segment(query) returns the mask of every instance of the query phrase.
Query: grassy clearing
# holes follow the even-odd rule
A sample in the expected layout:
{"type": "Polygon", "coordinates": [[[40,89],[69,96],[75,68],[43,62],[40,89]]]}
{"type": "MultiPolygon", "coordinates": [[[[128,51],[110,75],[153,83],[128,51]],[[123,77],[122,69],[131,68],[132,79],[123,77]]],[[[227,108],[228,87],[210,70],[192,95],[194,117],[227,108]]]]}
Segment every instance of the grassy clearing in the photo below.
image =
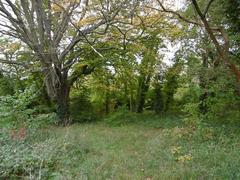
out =
{"type": "Polygon", "coordinates": [[[51,168],[45,169],[47,179],[115,179],[149,179],[240,179],[240,157],[239,153],[240,147],[240,141],[239,134],[232,129],[224,131],[222,128],[207,128],[196,130],[191,129],[183,126],[179,120],[170,118],[154,120],[145,124],[143,120],[136,124],[128,124],[118,127],[110,127],[104,123],[84,124],[75,125],[68,127],[52,129],[47,138],[52,143],[48,145],[51,146],[55,143],[59,145],[54,148],[58,148],[57,155],[52,163],[51,168]],[[168,124],[174,124],[170,121],[176,122],[173,127],[168,124]]]}
{"type": "MultiPolygon", "coordinates": [[[[77,125],[66,128],[60,128],[56,130],[57,137],[64,140],[68,143],[79,144],[84,150],[84,154],[82,160],[69,170],[67,165],[58,168],[63,170],[62,175],[66,177],[68,174],[69,178],[92,179],[192,179],[240,179],[240,158],[239,154],[240,146],[240,142],[238,137],[224,134],[218,134],[217,130],[210,128],[200,134],[191,132],[193,131],[185,127],[156,128],[139,125],[127,125],[119,127],[109,127],[102,123],[96,124],[77,125]]],[[[159,123],[159,126],[162,126],[167,123],[159,123]]]]}

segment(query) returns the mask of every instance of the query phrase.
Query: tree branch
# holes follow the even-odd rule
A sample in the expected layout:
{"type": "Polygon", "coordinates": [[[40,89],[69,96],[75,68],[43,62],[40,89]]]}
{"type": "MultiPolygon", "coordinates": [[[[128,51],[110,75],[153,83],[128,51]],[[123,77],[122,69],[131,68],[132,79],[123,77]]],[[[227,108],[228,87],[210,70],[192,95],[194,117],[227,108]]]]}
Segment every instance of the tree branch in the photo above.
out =
{"type": "Polygon", "coordinates": [[[190,20],[183,16],[179,13],[175,11],[171,10],[165,8],[163,4],[160,0],[157,0],[157,1],[162,9],[162,11],[156,8],[151,7],[154,9],[158,11],[170,13],[175,15],[180,19],[191,24],[196,24],[194,25],[202,26],[202,24],[198,22],[190,20]]]}
{"type": "Polygon", "coordinates": [[[11,65],[17,65],[27,68],[25,67],[29,67],[29,65],[25,63],[15,62],[17,61],[12,61],[0,58],[0,63],[11,65]]]}
{"type": "Polygon", "coordinates": [[[209,1],[203,14],[205,17],[208,12],[211,5],[215,0],[209,0],[209,1]]]}

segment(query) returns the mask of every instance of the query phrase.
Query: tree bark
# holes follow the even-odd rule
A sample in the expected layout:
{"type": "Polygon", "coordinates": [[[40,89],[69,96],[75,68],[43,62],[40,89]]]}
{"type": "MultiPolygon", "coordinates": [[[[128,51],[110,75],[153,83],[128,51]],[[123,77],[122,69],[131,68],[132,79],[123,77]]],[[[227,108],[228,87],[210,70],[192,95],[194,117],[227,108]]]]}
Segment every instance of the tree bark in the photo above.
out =
{"type": "Polygon", "coordinates": [[[57,86],[56,101],[56,105],[57,115],[60,121],[59,122],[64,125],[68,125],[72,123],[70,118],[69,101],[70,86],[67,80],[67,73],[64,73],[61,78],[60,81],[58,88],[57,86]]]}

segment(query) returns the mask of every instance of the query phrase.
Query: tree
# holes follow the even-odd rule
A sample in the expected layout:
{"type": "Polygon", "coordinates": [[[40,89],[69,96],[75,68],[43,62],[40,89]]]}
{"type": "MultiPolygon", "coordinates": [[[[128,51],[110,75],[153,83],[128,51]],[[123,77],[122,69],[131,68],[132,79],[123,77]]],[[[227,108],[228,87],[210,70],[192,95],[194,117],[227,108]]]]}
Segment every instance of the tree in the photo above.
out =
{"type": "Polygon", "coordinates": [[[142,56],[141,62],[139,66],[138,86],[137,88],[136,107],[136,112],[140,113],[144,111],[143,110],[145,102],[145,98],[149,88],[152,77],[153,77],[156,66],[159,46],[161,44],[161,40],[158,36],[158,32],[150,32],[150,33],[141,39],[141,42],[144,48],[143,47],[143,52],[139,54],[142,56]]]}
{"type": "MultiPolygon", "coordinates": [[[[124,1],[119,2],[111,1],[91,1],[85,0],[81,1],[77,0],[60,1],[40,0],[22,0],[14,2],[10,0],[0,0],[0,16],[5,20],[0,23],[1,28],[1,33],[18,39],[25,43],[29,48],[37,57],[36,61],[40,63],[41,67],[41,71],[44,76],[46,86],[49,97],[54,100],[57,106],[57,113],[62,123],[67,124],[70,122],[69,113],[69,95],[70,89],[74,82],[79,78],[81,74],[88,74],[92,72],[94,68],[87,65],[83,65],[79,68],[75,68],[75,72],[72,72],[72,67],[82,59],[78,56],[82,51],[81,45],[87,42],[94,50],[94,48],[86,36],[92,33],[97,29],[104,26],[103,31],[98,33],[104,33],[112,21],[123,7],[127,8],[124,1]]],[[[0,62],[12,64],[16,64],[16,61],[12,60],[6,60],[2,59],[0,62]]]]}
{"type": "Polygon", "coordinates": [[[164,101],[163,97],[164,98],[162,90],[163,86],[162,84],[163,82],[162,83],[163,78],[162,74],[159,73],[159,74],[154,77],[154,93],[153,108],[155,112],[155,113],[159,114],[163,112],[164,110],[164,101]]]}
{"type": "Polygon", "coordinates": [[[157,11],[169,13],[177,16],[177,17],[185,22],[201,27],[204,27],[209,37],[214,45],[219,56],[219,63],[225,64],[227,66],[231,69],[236,78],[239,84],[240,80],[240,72],[237,66],[232,60],[230,57],[230,40],[226,32],[226,28],[225,27],[218,24],[214,26],[212,26],[210,22],[212,17],[208,16],[208,14],[212,5],[215,1],[216,0],[210,0],[206,3],[202,3],[205,5],[204,10],[202,10],[199,4],[196,0],[191,0],[190,4],[194,7],[197,17],[197,21],[195,21],[184,16],[180,13],[176,11],[166,8],[163,2],[159,0],[157,0],[157,4],[158,3],[160,7],[159,8],[151,7],[149,7],[157,11]],[[217,38],[220,36],[222,38],[217,38]]]}
{"type": "Polygon", "coordinates": [[[166,71],[164,86],[163,84],[163,89],[165,97],[165,101],[164,110],[167,111],[170,109],[170,105],[173,105],[174,99],[174,94],[175,94],[178,87],[179,86],[178,83],[179,74],[180,74],[182,70],[182,66],[181,62],[177,61],[179,60],[177,59],[174,65],[168,69],[167,73],[166,71]]]}

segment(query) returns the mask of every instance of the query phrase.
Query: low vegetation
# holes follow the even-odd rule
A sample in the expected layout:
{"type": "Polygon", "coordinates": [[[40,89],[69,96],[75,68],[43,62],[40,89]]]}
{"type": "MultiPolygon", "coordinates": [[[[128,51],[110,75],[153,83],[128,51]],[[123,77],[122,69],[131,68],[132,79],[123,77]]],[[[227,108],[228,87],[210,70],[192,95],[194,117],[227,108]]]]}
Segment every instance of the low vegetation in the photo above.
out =
{"type": "MultiPolygon", "coordinates": [[[[130,113],[125,116],[131,120],[124,119],[121,124],[115,125],[109,124],[109,116],[106,120],[108,123],[101,122],[95,123],[78,124],[67,127],[54,127],[32,131],[27,129],[26,136],[23,140],[19,137],[14,139],[9,136],[9,130],[1,131],[1,142],[0,170],[1,177],[7,179],[15,178],[46,179],[155,179],[240,179],[240,171],[238,167],[240,160],[239,152],[240,148],[239,128],[227,126],[219,126],[215,127],[211,126],[194,128],[184,125],[180,117],[161,117],[147,113],[140,117],[130,113]]],[[[118,118],[118,122],[121,122],[121,117],[118,118]]],[[[117,114],[111,117],[116,118],[117,114]]]]}

